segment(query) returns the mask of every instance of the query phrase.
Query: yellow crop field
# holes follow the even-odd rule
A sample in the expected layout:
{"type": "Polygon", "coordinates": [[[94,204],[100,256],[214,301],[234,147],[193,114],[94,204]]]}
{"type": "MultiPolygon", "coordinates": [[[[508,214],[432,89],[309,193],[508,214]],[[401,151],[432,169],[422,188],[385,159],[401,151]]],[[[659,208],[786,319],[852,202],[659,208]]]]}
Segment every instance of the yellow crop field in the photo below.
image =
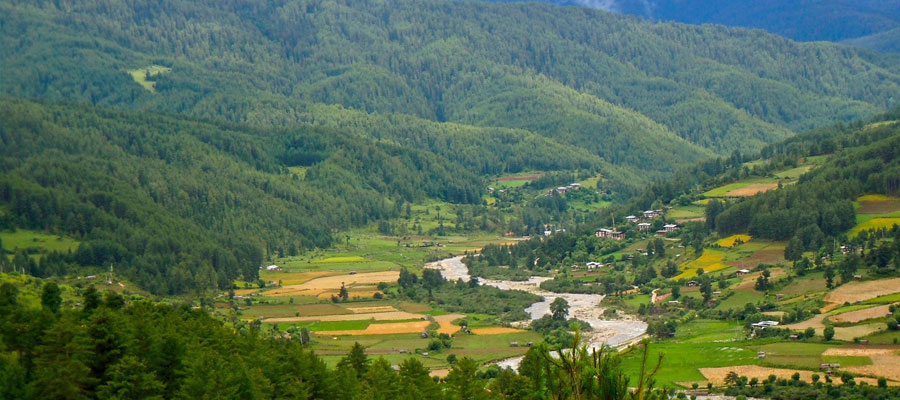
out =
{"type": "Polygon", "coordinates": [[[705,273],[714,272],[728,268],[730,267],[722,262],[725,258],[725,254],[723,251],[711,249],[707,249],[698,259],[688,262],[680,267],[682,273],[670,279],[676,280],[684,278],[689,278],[697,276],[697,269],[702,267],[705,273]]]}
{"type": "Polygon", "coordinates": [[[862,202],[874,202],[895,201],[900,200],[898,198],[881,194],[867,194],[869,195],[864,195],[858,198],[857,201],[862,202]]]}
{"type": "Polygon", "coordinates": [[[719,240],[717,243],[719,246],[726,247],[733,247],[738,239],[745,243],[751,240],[753,238],[749,235],[741,234],[737,234],[719,240]]]}
{"type": "Polygon", "coordinates": [[[889,217],[885,218],[874,218],[867,221],[863,222],[852,228],[849,234],[849,237],[854,237],[859,234],[859,232],[875,229],[875,230],[885,228],[889,229],[896,225],[900,226],[900,218],[894,217],[889,217]]]}

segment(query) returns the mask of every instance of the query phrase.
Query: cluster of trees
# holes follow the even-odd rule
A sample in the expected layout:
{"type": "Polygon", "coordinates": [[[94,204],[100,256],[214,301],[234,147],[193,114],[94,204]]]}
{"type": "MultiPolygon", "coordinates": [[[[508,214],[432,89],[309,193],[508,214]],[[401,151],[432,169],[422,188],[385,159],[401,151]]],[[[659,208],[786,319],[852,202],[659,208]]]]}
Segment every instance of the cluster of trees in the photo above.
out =
{"type": "Polygon", "coordinates": [[[604,349],[595,357],[582,346],[576,333],[572,343],[578,351],[564,353],[561,358],[550,356],[550,349],[542,344],[529,350],[517,374],[511,370],[489,369],[481,372],[479,364],[466,357],[456,360],[448,376],[438,381],[416,358],[405,359],[396,370],[383,358],[372,360],[358,344],[331,369],[302,343],[309,343],[296,335],[269,332],[254,324],[225,325],[203,309],[193,309],[188,306],[125,300],[121,295],[111,292],[101,293],[90,287],[81,292],[81,304],[76,308],[64,306],[59,285],[46,281],[40,289],[40,306],[23,303],[17,286],[8,282],[0,286],[0,399],[214,399],[231,398],[254,399],[521,399],[544,398],[574,399],[658,399],[661,393],[652,390],[652,377],[659,365],[647,364],[635,382],[623,373],[617,353],[604,349]],[[628,385],[637,387],[637,392],[629,392],[628,385]]]}
{"type": "Polygon", "coordinates": [[[448,282],[443,278],[438,270],[430,269],[424,269],[421,278],[403,268],[397,281],[399,286],[397,296],[401,298],[423,303],[433,303],[450,312],[475,313],[489,314],[495,316],[499,322],[509,322],[527,319],[529,315],[523,310],[530,305],[541,300],[540,296],[520,291],[508,291],[489,286],[479,285],[478,279],[474,277],[468,282],[459,281],[455,282],[448,282]]]}
{"type": "Polygon", "coordinates": [[[82,243],[72,254],[51,254],[34,263],[25,256],[17,267],[36,277],[77,273],[81,267],[116,265],[116,271],[156,294],[173,294],[227,287],[236,279],[255,281],[263,258],[295,254],[306,249],[331,246],[333,231],[400,215],[404,203],[433,198],[459,203],[480,202],[481,182],[478,177],[454,163],[427,152],[369,140],[331,130],[299,127],[271,132],[227,124],[217,124],[161,115],[99,109],[86,106],[44,104],[0,98],[0,156],[0,202],[7,211],[0,220],[0,229],[31,229],[69,236],[82,243]]]}
{"type": "Polygon", "coordinates": [[[900,390],[896,387],[888,387],[886,378],[879,378],[876,385],[857,384],[850,373],[844,372],[834,377],[827,375],[812,374],[811,382],[802,381],[799,373],[794,373],[790,379],[780,379],[772,375],[765,379],[751,378],[740,376],[735,372],[730,372],[726,378],[727,389],[723,393],[738,398],[767,398],[806,399],[823,398],[857,400],[872,399],[886,399],[900,397],[900,390]]]}

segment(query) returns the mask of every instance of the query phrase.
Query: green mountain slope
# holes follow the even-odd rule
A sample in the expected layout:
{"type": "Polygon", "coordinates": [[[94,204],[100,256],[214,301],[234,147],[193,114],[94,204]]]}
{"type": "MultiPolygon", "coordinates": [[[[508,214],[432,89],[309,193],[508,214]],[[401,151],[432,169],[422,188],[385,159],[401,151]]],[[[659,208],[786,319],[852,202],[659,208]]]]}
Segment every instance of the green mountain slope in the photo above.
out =
{"type": "Polygon", "coordinates": [[[300,127],[274,131],[261,131],[234,125],[208,123],[156,114],[101,110],[93,107],[50,105],[4,99],[0,101],[0,198],[3,228],[15,227],[50,231],[79,238],[82,244],[75,254],[52,257],[28,268],[33,276],[64,275],[77,265],[94,266],[115,263],[127,277],[156,293],[175,293],[227,285],[236,278],[255,279],[263,251],[295,252],[299,249],[331,246],[332,231],[399,214],[403,202],[435,198],[458,203],[481,202],[481,184],[477,176],[455,163],[430,153],[328,129],[300,127]]]}
{"type": "MultiPolygon", "coordinates": [[[[286,1],[265,2],[172,0],[164,3],[91,1],[59,7],[53,2],[4,1],[0,6],[4,34],[2,44],[0,91],[18,96],[84,100],[95,103],[227,119],[272,127],[316,120],[325,125],[342,125],[348,108],[357,120],[403,119],[413,124],[448,121],[487,128],[518,128],[548,138],[537,152],[548,155],[557,149],[550,141],[567,148],[563,158],[581,158],[584,150],[646,177],[661,176],[676,166],[688,165],[712,153],[751,152],[800,130],[873,115],[900,99],[900,74],[887,57],[824,43],[800,44],[762,32],[718,27],[653,24],[601,11],[530,4],[427,1],[358,2],[286,1]],[[154,92],[141,88],[127,72],[152,65],[172,67],[171,72],[148,78],[156,84],[154,92]],[[300,110],[324,110],[321,104],[340,105],[339,112],[311,115],[300,110]]],[[[399,141],[410,140],[408,135],[386,127],[380,137],[399,141]]],[[[507,172],[541,166],[506,163],[507,172]]]]}

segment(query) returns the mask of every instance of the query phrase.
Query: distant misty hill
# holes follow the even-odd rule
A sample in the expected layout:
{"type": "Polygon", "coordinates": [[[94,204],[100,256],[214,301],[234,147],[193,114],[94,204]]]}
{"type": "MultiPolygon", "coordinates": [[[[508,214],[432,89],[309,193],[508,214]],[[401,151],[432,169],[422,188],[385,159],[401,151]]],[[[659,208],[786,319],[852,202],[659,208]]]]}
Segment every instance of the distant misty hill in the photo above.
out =
{"type": "MultiPolygon", "coordinates": [[[[885,51],[897,51],[897,46],[885,37],[871,37],[900,27],[900,0],[758,0],[754,1],[738,0],[542,0],[550,3],[569,6],[583,6],[639,16],[660,21],[674,21],[693,24],[709,23],[761,29],[800,41],[831,41],[838,42],[866,37],[866,39],[847,43],[885,51]]],[[[898,37],[896,31],[889,37],[898,37]]]]}

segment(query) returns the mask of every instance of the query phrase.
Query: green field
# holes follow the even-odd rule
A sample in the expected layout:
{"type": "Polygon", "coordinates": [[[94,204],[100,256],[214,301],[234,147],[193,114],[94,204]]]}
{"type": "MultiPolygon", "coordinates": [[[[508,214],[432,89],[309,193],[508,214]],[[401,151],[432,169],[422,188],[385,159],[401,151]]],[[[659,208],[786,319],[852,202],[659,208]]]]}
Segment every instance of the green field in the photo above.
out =
{"type": "Polygon", "coordinates": [[[70,238],[33,231],[20,229],[13,232],[7,231],[0,232],[0,240],[2,240],[3,249],[9,253],[8,257],[12,258],[15,252],[19,250],[29,252],[34,257],[39,259],[41,254],[43,254],[54,251],[63,253],[76,251],[80,242],[70,238]]]}
{"type": "Polygon", "coordinates": [[[705,213],[704,207],[697,205],[690,205],[686,206],[677,206],[670,210],[666,213],[666,217],[677,220],[682,219],[692,219],[704,217],[705,213]]]}
{"type": "MultiPolygon", "coordinates": [[[[663,362],[656,379],[660,386],[672,387],[676,382],[689,382],[705,380],[697,368],[752,364],[756,364],[756,351],[749,348],[747,343],[743,341],[743,332],[739,323],[707,320],[694,320],[678,327],[675,338],[651,344],[649,360],[656,360],[657,354],[664,354],[663,362]]],[[[624,355],[623,366],[629,376],[636,377],[640,367],[640,354],[635,350],[624,355]]]]}
{"type": "Polygon", "coordinates": [[[157,83],[147,79],[155,76],[171,72],[171,68],[155,65],[128,71],[129,75],[132,77],[134,81],[150,92],[155,92],[155,84],[157,83]]]}
{"type": "Polygon", "coordinates": [[[895,303],[900,302],[900,293],[895,293],[863,301],[863,304],[884,304],[895,303]]]}
{"type": "Polygon", "coordinates": [[[428,356],[417,354],[399,354],[401,349],[411,353],[417,349],[426,349],[430,339],[423,339],[417,334],[383,335],[371,336],[347,336],[334,338],[314,337],[314,349],[331,366],[335,365],[354,343],[358,342],[366,348],[367,352],[372,353],[370,357],[383,357],[393,364],[398,364],[410,357],[416,358],[429,368],[449,368],[446,358],[450,354],[455,354],[459,357],[469,357],[481,363],[486,363],[524,354],[529,349],[523,345],[529,342],[536,343],[541,341],[541,336],[533,332],[523,332],[495,335],[471,335],[459,334],[453,337],[451,349],[437,353],[429,352],[428,356]],[[510,347],[510,342],[519,342],[524,346],[510,347]]]}
{"type": "Polygon", "coordinates": [[[816,343],[790,342],[779,342],[752,347],[756,351],[762,351],[766,353],[766,358],[760,363],[768,366],[805,369],[818,369],[823,360],[822,353],[828,349],[836,346],[816,343]]]}

